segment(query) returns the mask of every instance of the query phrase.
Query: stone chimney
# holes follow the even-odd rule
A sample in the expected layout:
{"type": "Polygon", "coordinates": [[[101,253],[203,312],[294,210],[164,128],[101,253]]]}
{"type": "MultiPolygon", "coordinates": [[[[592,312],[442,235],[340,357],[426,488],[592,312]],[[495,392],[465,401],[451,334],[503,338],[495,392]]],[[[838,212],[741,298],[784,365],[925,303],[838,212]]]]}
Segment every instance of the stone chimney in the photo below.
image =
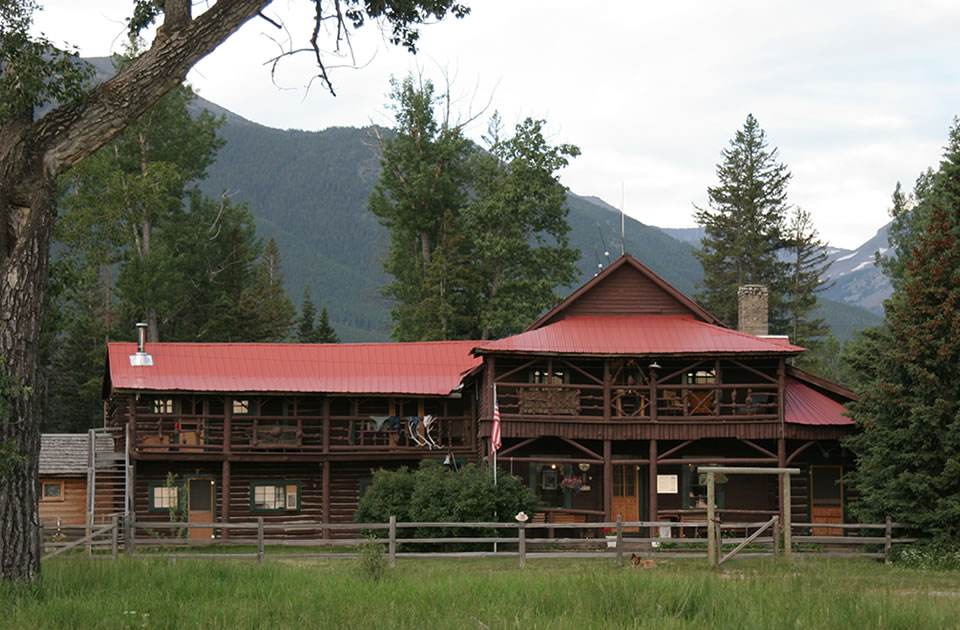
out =
{"type": "Polygon", "coordinates": [[[738,331],[754,335],[763,336],[768,334],[768,289],[762,285],[743,285],[738,288],[738,331]]]}

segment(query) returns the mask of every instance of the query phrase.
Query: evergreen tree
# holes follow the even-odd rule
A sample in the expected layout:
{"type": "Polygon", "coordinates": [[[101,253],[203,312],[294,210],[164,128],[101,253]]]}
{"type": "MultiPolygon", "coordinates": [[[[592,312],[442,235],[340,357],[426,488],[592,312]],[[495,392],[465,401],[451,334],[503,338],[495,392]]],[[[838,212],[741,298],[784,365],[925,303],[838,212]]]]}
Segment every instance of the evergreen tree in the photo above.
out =
{"type": "Polygon", "coordinates": [[[301,314],[298,320],[297,327],[297,343],[320,343],[316,325],[317,312],[310,293],[310,285],[308,282],[304,289],[303,301],[301,307],[301,314]]]}
{"type": "Polygon", "coordinates": [[[340,343],[340,339],[330,321],[326,305],[322,305],[316,332],[319,343],[340,343]]]}
{"type": "Polygon", "coordinates": [[[823,318],[813,318],[812,314],[818,306],[817,294],[832,286],[824,277],[830,265],[825,245],[820,239],[811,221],[809,213],[797,207],[791,220],[787,237],[789,257],[790,280],[784,306],[790,322],[789,332],[791,343],[813,350],[817,348],[822,340],[829,335],[830,329],[823,318]]]}
{"type": "Polygon", "coordinates": [[[697,208],[695,215],[698,224],[706,229],[700,250],[695,253],[703,267],[702,291],[695,296],[705,308],[730,325],[736,324],[738,314],[737,287],[746,284],[762,284],[768,287],[770,312],[769,321],[773,332],[785,332],[787,325],[783,307],[787,272],[778,255],[784,244],[782,235],[787,207],[786,188],[791,175],[786,166],[780,162],[777,148],[768,149],[766,135],[751,113],[728,147],[722,151],[722,162],[717,165],[718,186],[708,188],[710,209],[697,208]]]}
{"type": "MultiPolygon", "coordinates": [[[[259,342],[282,342],[288,337],[296,322],[296,309],[285,293],[280,253],[273,238],[271,237],[255,270],[254,283],[244,290],[240,299],[240,314],[247,322],[242,341],[259,342]]],[[[239,341],[242,339],[234,338],[229,341],[239,341]]]]}
{"type": "Polygon", "coordinates": [[[886,329],[874,333],[860,360],[868,376],[858,390],[861,400],[851,405],[853,416],[863,431],[845,442],[857,455],[858,465],[854,480],[862,497],[855,507],[860,518],[869,519],[887,517],[914,525],[915,533],[943,543],[954,544],[960,535],[960,430],[960,294],[960,123],[955,121],[945,155],[923,198],[925,222],[908,254],[902,258],[902,276],[891,299],[885,305],[886,329]]]}

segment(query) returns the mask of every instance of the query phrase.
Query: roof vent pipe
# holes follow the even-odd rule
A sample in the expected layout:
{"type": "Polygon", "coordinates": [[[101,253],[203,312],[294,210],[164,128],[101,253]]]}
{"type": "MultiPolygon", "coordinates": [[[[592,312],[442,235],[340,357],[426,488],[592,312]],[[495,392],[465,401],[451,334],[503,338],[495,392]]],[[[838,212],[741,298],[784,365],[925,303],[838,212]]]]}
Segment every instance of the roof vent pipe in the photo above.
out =
{"type": "Polygon", "coordinates": [[[140,366],[153,366],[152,355],[145,353],[145,348],[148,324],[140,322],[136,324],[137,332],[137,353],[129,356],[131,366],[137,367],[140,366]]]}
{"type": "Polygon", "coordinates": [[[147,332],[148,324],[143,322],[136,323],[137,333],[138,353],[145,353],[145,347],[147,332]]]}

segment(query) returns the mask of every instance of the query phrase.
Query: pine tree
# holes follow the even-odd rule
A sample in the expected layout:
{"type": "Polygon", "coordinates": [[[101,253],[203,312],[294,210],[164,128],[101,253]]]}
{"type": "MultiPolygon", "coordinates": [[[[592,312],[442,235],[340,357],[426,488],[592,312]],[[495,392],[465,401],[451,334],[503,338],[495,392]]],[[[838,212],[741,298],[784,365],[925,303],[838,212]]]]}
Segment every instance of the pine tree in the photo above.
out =
{"type": "Polygon", "coordinates": [[[285,293],[279,249],[271,236],[256,267],[254,282],[241,295],[241,313],[248,323],[242,339],[234,338],[230,341],[267,342],[282,342],[288,337],[296,322],[296,309],[285,293]]]}
{"type": "Polygon", "coordinates": [[[340,343],[340,339],[330,321],[326,305],[324,304],[321,309],[320,315],[316,329],[316,334],[318,339],[318,343],[340,343]]]}
{"type": "Polygon", "coordinates": [[[298,320],[297,329],[297,341],[300,343],[320,343],[316,323],[317,312],[310,293],[310,285],[308,282],[304,289],[303,301],[301,307],[301,314],[298,320]]]}
{"type": "Polygon", "coordinates": [[[787,325],[783,310],[784,283],[787,273],[777,254],[783,247],[783,227],[787,210],[786,188],[791,176],[786,166],[780,162],[777,148],[768,149],[766,136],[751,113],[728,147],[722,151],[722,162],[717,165],[718,186],[708,188],[710,209],[697,208],[695,215],[697,223],[705,228],[706,233],[701,242],[701,249],[695,254],[703,266],[704,276],[697,298],[704,307],[729,324],[735,324],[738,316],[737,287],[746,284],[765,284],[769,290],[770,324],[773,332],[784,332],[787,325]]]}
{"type": "Polygon", "coordinates": [[[814,350],[829,333],[830,329],[823,318],[813,318],[812,314],[818,306],[818,294],[831,286],[825,276],[830,265],[825,247],[812,223],[809,213],[797,207],[791,220],[787,236],[789,259],[790,281],[784,304],[790,323],[789,335],[792,343],[814,350]]]}
{"type": "Polygon", "coordinates": [[[855,507],[861,519],[889,517],[912,525],[916,534],[953,545],[960,536],[960,373],[960,159],[960,125],[955,121],[945,155],[922,202],[926,206],[924,226],[902,262],[902,278],[886,306],[886,330],[875,334],[860,361],[869,377],[858,390],[861,400],[851,405],[853,416],[863,431],[845,442],[857,455],[858,465],[854,480],[862,497],[855,507]]]}

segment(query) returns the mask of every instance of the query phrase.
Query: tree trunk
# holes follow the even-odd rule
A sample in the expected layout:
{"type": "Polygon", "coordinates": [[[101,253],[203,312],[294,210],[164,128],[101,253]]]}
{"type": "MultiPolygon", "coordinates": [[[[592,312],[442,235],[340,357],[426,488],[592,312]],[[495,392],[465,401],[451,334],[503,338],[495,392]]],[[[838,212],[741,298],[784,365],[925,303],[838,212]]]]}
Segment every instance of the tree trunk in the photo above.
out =
{"type": "Polygon", "coordinates": [[[218,2],[192,21],[185,0],[173,0],[172,18],[150,48],[135,63],[92,91],[83,101],[66,104],[49,112],[36,122],[27,116],[0,125],[0,356],[4,356],[6,373],[26,389],[9,398],[7,417],[0,418],[0,496],[0,577],[8,581],[27,582],[39,577],[41,549],[38,510],[38,462],[40,438],[39,397],[29,394],[38,387],[37,353],[43,301],[48,279],[50,238],[55,214],[55,178],[108,142],[185,77],[187,71],[263,8],[270,0],[238,0],[218,2]]]}
{"type": "Polygon", "coordinates": [[[38,461],[40,445],[39,397],[29,395],[38,387],[37,354],[43,301],[48,279],[50,237],[55,213],[55,195],[53,181],[34,180],[30,207],[7,207],[7,231],[16,245],[0,266],[0,354],[4,359],[3,369],[13,382],[22,386],[9,400],[9,415],[0,422],[0,441],[7,464],[0,488],[0,571],[5,580],[24,582],[34,580],[40,573],[41,546],[38,510],[38,461]]]}

